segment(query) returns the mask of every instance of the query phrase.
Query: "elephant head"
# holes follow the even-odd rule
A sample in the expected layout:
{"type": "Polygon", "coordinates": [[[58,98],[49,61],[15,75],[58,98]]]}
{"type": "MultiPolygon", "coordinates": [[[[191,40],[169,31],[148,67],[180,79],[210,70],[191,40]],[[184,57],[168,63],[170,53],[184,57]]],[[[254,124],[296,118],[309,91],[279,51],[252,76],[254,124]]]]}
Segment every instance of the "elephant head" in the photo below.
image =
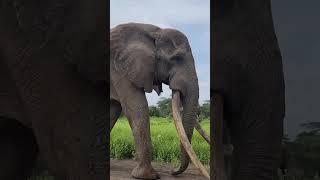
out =
{"type": "Polygon", "coordinates": [[[139,87],[144,88],[145,92],[151,92],[155,85],[161,89],[161,83],[169,85],[173,96],[172,101],[174,118],[177,128],[181,142],[181,164],[180,168],[172,173],[175,175],[182,173],[187,169],[191,155],[191,160],[197,160],[196,164],[200,163],[194,153],[190,153],[192,150],[190,143],[197,120],[199,92],[198,80],[195,68],[195,64],[191,49],[187,38],[184,34],[174,29],[164,29],[148,24],[131,23],[119,25],[112,29],[110,34],[111,46],[111,74],[113,70],[130,79],[132,83],[139,87]],[[181,105],[184,109],[181,117],[179,110],[181,105]]]}

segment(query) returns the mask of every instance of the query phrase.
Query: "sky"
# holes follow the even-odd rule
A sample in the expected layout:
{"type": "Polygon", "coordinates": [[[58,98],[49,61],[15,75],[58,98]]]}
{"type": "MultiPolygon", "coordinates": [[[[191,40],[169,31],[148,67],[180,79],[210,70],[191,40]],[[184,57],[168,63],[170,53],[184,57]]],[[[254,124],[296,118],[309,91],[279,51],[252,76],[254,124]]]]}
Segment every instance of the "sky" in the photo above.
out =
{"type": "Polygon", "coordinates": [[[285,129],[286,133],[292,138],[300,132],[304,130],[300,126],[301,123],[310,122],[320,122],[319,114],[320,110],[319,101],[320,103],[320,38],[320,25],[319,21],[320,17],[320,0],[314,0],[303,1],[299,0],[272,0],[272,7],[275,27],[283,59],[283,62],[286,87],[286,106],[285,129]]]}
{"type": "MultiPolygon", "coordinates": [[[[201,104],[206,100],[210,100],[210,0],[111,0],[110,5],[110,28],[114,27],[119,24],[131,22],[146,23],[156,25],[162,28],[175,28],[182,32],[186,35],[191,46],[192,52],[195,60],[195,64],[199,82],[199,103],[201,104]]],[[[151,93],[147,93],[148,106],[155,105],[161,97],[171,97],[171,91],[168,86],[163,84],[163,91],[159,97],[154,91],[151,93]]]]}

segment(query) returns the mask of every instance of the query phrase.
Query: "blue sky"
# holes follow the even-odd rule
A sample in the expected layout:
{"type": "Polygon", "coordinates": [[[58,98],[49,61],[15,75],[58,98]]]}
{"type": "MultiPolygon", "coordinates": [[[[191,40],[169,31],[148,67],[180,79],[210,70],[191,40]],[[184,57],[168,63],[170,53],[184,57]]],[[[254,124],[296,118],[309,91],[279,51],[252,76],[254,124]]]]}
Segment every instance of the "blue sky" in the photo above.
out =
{"type": "MultiPolygon", "coordinates": [[[[199,98],[199,103],[203,103],[204,100],[210,100],[210,0],[111,0],[111,7],[110,28],[122,23],[134,22],[147,23],[155,25],[164,28],[168,27],[177,29],[183,32],[187,36],[192,49],[193,54],[195,61],[196,69],[199,81],[199,87],[200,91],[199,98]]],[[[159,97],[154,91],[151,93],[147,93],[147,97],[149,105],[156,105],[157,101],[162,97],[171,97],[171,90],[165,85],[163,85],[163,92],[159,97]]]]}

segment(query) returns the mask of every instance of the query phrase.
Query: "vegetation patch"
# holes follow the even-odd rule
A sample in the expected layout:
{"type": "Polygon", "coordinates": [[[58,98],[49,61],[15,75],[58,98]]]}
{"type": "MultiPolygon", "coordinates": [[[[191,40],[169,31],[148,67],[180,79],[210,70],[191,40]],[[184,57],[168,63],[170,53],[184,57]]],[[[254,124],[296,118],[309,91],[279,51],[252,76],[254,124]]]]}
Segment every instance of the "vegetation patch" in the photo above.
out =
{"type": "MultiPolygon", "coordinates": [[[[169,163],[178,164],[180,157],[180,143],[177,132],[175,128],[174,124],[171,118],[157,117],[151,117],[151,135],[153,147],[153,161],[165,162],[169,163]]],[[[111,158],[124,159],[133,159],[135,154],[134,142],[132,132],[128,122],[125,117],[121,117],[117,122],[114,127],[111,133],[110,154],[111,158]]],[[[195,129],[192,141],[192,145],[201,162],[205,164],[209,164],[210,154],[210,147],[208,143],[203,139],[199,133],[195,129]]],[[[202,126],[209,135],[210,132],[210,122],[208,119],[204,119],[201,123],[202,126]]]]}

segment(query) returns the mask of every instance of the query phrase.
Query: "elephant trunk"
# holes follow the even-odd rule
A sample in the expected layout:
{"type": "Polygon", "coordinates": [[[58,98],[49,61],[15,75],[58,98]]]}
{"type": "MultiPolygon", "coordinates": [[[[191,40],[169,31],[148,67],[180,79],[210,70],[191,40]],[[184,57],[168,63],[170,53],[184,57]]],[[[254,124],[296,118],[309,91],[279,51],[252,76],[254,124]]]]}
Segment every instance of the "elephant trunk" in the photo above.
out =
{"type": "Polygon", "coordinates": [[[208,172],[206,170],[197,157],[191,146],[191,141],[193,133],[197,120],[198,103],[199,91],[198,86],[196,81],[195,86],[187,86],[189,87],[185,92],[185,94],[182,93],[183,97],[180,96],[181,94],[179,90],[173,90],[172,95],[172,103],[173,117],[180,139],[181,145],[181,165],[177,171],[172,172],[173,175],[177,175],[180,174],[186,170],[189,164],[190,158],[194,166],[198,168],[203,175],[209,178],[208,172]],[[179,110],[181,106],[181,101],[182,99],[183,113],[182,118],[179,110]]]}

